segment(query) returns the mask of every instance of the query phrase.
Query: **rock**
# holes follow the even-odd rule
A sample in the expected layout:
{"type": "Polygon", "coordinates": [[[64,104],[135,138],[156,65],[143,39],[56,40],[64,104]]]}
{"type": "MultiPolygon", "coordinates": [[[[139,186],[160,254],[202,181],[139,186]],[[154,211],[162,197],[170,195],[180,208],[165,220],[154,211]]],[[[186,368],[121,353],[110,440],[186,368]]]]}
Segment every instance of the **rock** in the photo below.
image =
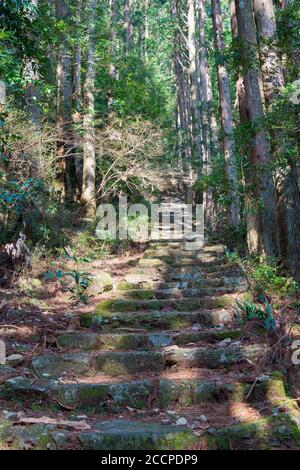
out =
{"type": "Polygon", "coordinates": [[[197,437],[189,428],[182,428],[178,429],[166,425],[120,420],[109,420],[111,421],[101,422],[94,427],[95,431],[81,433],[78,437],[82,450],[126,450],[130,449],[141,450],[186,450],[198,441],[197,437]]]}
{"type": "Polygon", "coordinates": [[[200,415],[202,416],[199,416],[198,420],[204,423],[208,422],[208,418],[204,415],[200,415]]]}
{"type": "Polygon", "coordinates": [[[18,288],[23,292],[30,295],[37,294],[39,294],[43,289],[43,285],[41,281],[39,279],[35,278],[24,278],[22,277],[18,279],[17,284],[18,288]]]}
{"type": "Polygon", "coordinates": [[[269,450],[273,448],[273,442],[279,442],[285,449],[287,445],[297,449],[300,443],[300,431],[293,415],[286,414],[282,414],[277,416],[272,416],[247,423],[243,423],[230,426],[215,430],[215,429],[208,430],[203,437],[208,450],[228,450],[232,449],[253,450],[269,450]]]}
{"type": "Polygon", "coordinates": [[[32,359],[32,366],[36,373],[40,377],[50,377],[58,377],[62,376],[65,372],[72,373],[85,373],[89,371],[91,367],[91,360],[90,356],[86,353],[70,353],[68,354],[54,354],[48,355],[38,356],[32,359]]]}
{"type": "Polygon", "coordinates": [[[225,340],[219,342],[218,345],[218,347],[223,347],[228,346],[231,342],[232,341],[231,338],[228,338],[224,339],[225,340]]]}
{"type": "Polygon", "coordinates": [[[216,349],[210,348],[187,348],[169,347],[167,351],[165,351],[166,357],[166,365],[168,366],[175,365],[188,367],[203,366],[210,368],[227,367],[239,363],[245,362],[249,360],[255,361],[264,356],[268,351],[267,345],[255,344],[245,346],[221,348],[216,349]]]}
{"type": "Polygon", "coordinates": [[[24,356],[23,356],[20,354],[13,354],[7,357],[7,364],[12,367],[16,367],[20,365],[24,362],[24,356]]]}
{"type": "Polygon", "coordinates": [[[1,379],[8,379],[13,376],[16,375],[16,370],[15,372],[14,368],[13,368],[6,364],[7,365],[0,365],[0,375],[1,379]]]}
{"type": "Polygon", "coordinates": [[[192,329],[193,331],[197,331],[201,329],[203,327],[199,324],[197,323],[192,325],[192,329]]]}
{"type": "Polygon", "coordinates": [[[6,346],[4,341],[2,340],[0,340],[0,365],[5,365],[6,363],[6,346]]]}
{"type": "Polygon", "coordinates": [[[105,272],[100,272],[90,280],[90,283],[85,293],[89,296],[96,296],[101,294],[106,291],[109,291],[113,289],[113,282],[112,278],[109,273],[105,272]]]}
{"type": "Polygon", "coordinates": [[[2,412],[3,417],[8,420],[14,420],[18,419],[24,415],[24,413],[22,412],[15,412],[4,410],[2,412]]]}
{"type": "Polygon", "coordinates": [[[257,377],[257,379],[258,382],[265,382],[269,380],[270,378],[270,376],[265,374],[263,374],[257,377]]]}
{"type": "Polygon", "coordinates": [[[188,422],[186,418],[182,417],[176,420],[176,425],[179,426],[186,426],[188,422]]]}
{"type": "Polygon", "coordinates": [[[163,354],[158,352],[136,351],[132,351],[128,352],[115,352],[101,353],[96,356],[96,369],[111,376],[115,376],[124,375],[146,371],[150,371],[161,372],[163,368],[164,362],[163,354]]]}

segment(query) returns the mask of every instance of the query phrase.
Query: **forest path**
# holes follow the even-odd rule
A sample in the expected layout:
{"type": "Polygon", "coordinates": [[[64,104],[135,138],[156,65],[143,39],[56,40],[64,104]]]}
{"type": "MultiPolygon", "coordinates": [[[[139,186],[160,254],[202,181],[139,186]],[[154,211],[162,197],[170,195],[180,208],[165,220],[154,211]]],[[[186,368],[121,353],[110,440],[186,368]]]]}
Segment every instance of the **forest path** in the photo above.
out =
{"type": "Polygon", "coordinates": [[[294,421],[298,415],[293,402],[286,397],[282,376],[273,371],[267,360],[268,348],[263,336],[254,331],[243,329],[235,317],[235,301],[247,296],[247,284],[238,267],[227,260],[224,245],[208,245],[193,251],[188,250],[185,241],[160,240],[149,243],[144,255],[107,297],[99,303],[93,313],[85,313],[80,316],[80,324],[75,330],[59,332],[56,337],[57,350],[32,358],[30,375],[8,379],[1,387],[1,398],[18,402],[21,414],[12,413],[0,427],[0,441],[9,447],[48,449],[146,450],[216,448],[241,449],[296,447],[299,443],[299,436],[295,430],[294,421]],[[54,421],[47,421],[45,415],[54,421]]]}

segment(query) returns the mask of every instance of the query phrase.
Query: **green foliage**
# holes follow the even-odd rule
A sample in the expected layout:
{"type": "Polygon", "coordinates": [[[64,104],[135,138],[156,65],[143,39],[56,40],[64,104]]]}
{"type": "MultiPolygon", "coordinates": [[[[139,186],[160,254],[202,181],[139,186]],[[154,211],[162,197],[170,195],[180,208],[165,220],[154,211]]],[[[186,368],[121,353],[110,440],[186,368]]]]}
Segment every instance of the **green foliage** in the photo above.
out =
{"type": "Polygon", "coordinates": [[[51,272],[47,272],[44,274],[45,280],[50,280],[57,279],[60,283],[63,289],[70,293],[70,300],[77,302],[81,301],[86,304],[88,303],[88,296],[86,295],[86,291],[90,284],[90,274],[80,270],[79,266],[81,262],[86,262],[90,261],[86,258],[79,258],[74,254],[70,254],[65,248],[65,252],[64,256],[68,261],[72,261],[76,264],[76,268],[68,271],[58,270],[55,273],[51,272]]]}
{"type": "Polygon", "coordinates": [[[246,321],[250,321],[254,320],[259,321],[262,325],[267,331],[271,331],[276,329],[276,321],[273,314],[271,305],[267,302],[263,308],[259,307],[252,302],[246,300],[241,302],[237,300],[237,313],[243,317],[246,321]]]}
{"type": "Polygon", "coordinates": [[[288,295],[298,294],[300,288],[297,282],[293,279],[285,276],[280,267],[278,260],[269,258],[264,260],[256,256],[250,256],[242,258],[235,252],[231,253],[227,253],[227,257],[230,262],[235,262],[241,267],[248,279],[252,290],[257,298],[263,301],[265,300],[267,295],[273,295],[275,294],[282,297],[288,295]]]}

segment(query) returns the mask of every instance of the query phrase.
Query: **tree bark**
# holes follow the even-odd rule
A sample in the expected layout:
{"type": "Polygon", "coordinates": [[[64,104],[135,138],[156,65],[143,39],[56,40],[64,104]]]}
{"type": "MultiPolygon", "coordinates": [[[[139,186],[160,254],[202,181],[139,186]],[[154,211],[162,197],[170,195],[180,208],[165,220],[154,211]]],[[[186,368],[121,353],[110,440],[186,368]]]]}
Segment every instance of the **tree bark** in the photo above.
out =
{"type": "Polygon", "coordinates": [[[126,54],[128,54],[130,50],[132,45],[133,35],[133,27],[131,18],[132,12],[132,0],[125,0],[124,3],[124,26],[125,42],[124,40],[126,54]]]}
{"type": "Polygon", "coordinates": [[[201,137],[201,128],[200,123],[201,119],[200,110],[200,95],[198,79],[199,74],[198,67],[199,63],[196,58],[196,30],[195,15],[194,0],[188,0],[188,17],[187,21],[188,29],[188,44],[189,66],[190,89],[191,101],[191,111],[193,130],[193,155],[194,165],[192,166],[202,167],[201,137]]]}
{"type": "Polygon", "coordinates": [[[243,75],[245,90],[246,112],[249,123],[252,127],[252,137],[250,143],[250,162],[255,171],[254,194],[258,201],[259,206],[259,222],[258,245],[255,251],[267,256],[274,256],[278,255],[278,233],[276,207],[276,196],[274,182],[272,177],[271,160],[270,150],[267,135],[263,127],[264,114],[263,109],[263,99],[261,95],[260,76],[260,72],[258,66],[258,60],[256,30],[254,20],[252,0],[245,2],[245,0],[235,0],[236,13],[238,28],[238,36],[240,40],[240,52],[243,65],[243,75]]]}
{"type": "MultiPolygon", "coordinates": [[[[73,78],[72,101],[72,121],[73,125],[74,157],[76,184],[76,200],[79,201],[81,196],[82,184],[82,172],[83,168],[82,151],[80,144],[80,140],[78,137],[78,127],[81,123],[82,93],[82,78],[81,74],[82,56],[82,46],[81,35],[75,47],[73,59],[73,78]]],[[[79,30],[82,16],[82,0],[77,0],[75,18],[76,26],[79,30]]]]}
{"type": "MultiPolygon", "coordinates": [[[[57,84],[57,108],[56,113],[57,135],[57,148],[56,152],[59,163],[59,181],[62,202],[66,200],[71,201],[73,197],[73,189],[71,175],[73,168],[74,160],[69,154],[72,147],[71,129],[72,115],[72,63],[70,47],[69,47],[67,35],[63,32],[60,38],[60,43],[58,47],[57,58],[56,80],[57,84]]],[[[55,0],[56,18],[61,21],[67,21],[70,14],[70,5],[68,0],[55,0]]]]}
{"type": "MultiPolygon", "coordinates": [[[[31,119],[37,130],[40,130],[41,122],[41,114],[39,104],[39,91],[36,85],[36,83],[39,78],[39,74],[37,68],[37,64],[32,60],[28,60],[25,65],[23,76],[24,75],[25,83],[26,81],[24,92],[26,102],[26,106],[29,115],[31,119]]],[[[37,0],[31,0],[32,5],[37,9],[39,5],[37,0]]],[[[35,18],[36,14],[34,13],[30,18],[35,18]]]]}
{"type": "Polygon", "coordinates": [[[84,216],[90,218],[94,218],[96,213],[96,200],[95,181],[96,173],[95,136],[94,124],[95,108],[94,102],[95,80],[95,16],[96,0],[88,0],[87,4],[88,22],[88,42],[86,58],[86,76],[84,86],[84,101],[83,124],[84,133],[83,142],[83,167],[82,188],[81,203],[83,207],[84,216]]]}
{"type": "Polygon", "coordinates": [[[225,169],[227,182],[229,190],[230,201],[229,212],[229,222],[233,225],[238,225],[240,218],[240,205],[238,191],[238,182],[235,155],[233,131],[233,120],[229,80],[226,65],[224,59],[221,62],[221,58],[225,51],[225,45],[223,37],[223,33],[222,14],[220,0],[211,0],[213,25],[214,29],[214,40],[216,52],[220,55],[217,64],[218,85],[219,95],[219,103],[221,114],[222,134],[223,146],[225,158],[225,169]]]}
{"type": "MultiPolygon", "coordinates": [[[[278,198],[278,207],[280,226],[280,239],[281,253],[288,263],[289,267],[296,278],[300,280],[300,197],[297,176],[297,170],[294,160],[285,155],[285,149],[292,148],[293,144],[285,132],[279,129],[276,132],[272,131],[271,135],[279,162],[283,159],[285,163],[276,171],[276,186],[278,198]]],[[[271,0],[254,0],[254,10],[259,41],[259,51],[262,70],[264,95],[267,109],[271,110],[274,102],[284,86],[284,76],[280,60],[279,52],[274,44],[276,31],[276,24],[274,7],[271,0]]]]}

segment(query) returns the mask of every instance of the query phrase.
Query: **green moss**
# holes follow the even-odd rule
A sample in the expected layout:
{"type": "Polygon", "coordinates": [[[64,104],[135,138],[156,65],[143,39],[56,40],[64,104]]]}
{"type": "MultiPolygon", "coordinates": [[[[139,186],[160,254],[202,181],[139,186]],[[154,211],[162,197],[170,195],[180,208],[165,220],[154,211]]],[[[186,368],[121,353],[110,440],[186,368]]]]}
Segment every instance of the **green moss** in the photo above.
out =
{"type": "Polygon", "coordinates": [[[239,424],[218,430],[214,430],[210,433],[206,433],[205,438],[208,449],[228,450],[235,449],[270,449],[280,443],[284,445],[288,444],[292,446],[300,446],[300,430],[292,417],[286,414],[277,416],[273,416],[255,421],[255,422],[239,424]]]}
{"type": "Polygon", "coordinates": [[[164,264],[163,260],[159,259],[150,259],[144,258],[139,261],[139,265],[145,267],[158,267],[163,265],[164,264]]]}
{"type": "Polygon", "coordinates": [[[153,299],[155,296],[155,291],[153,290],[133,290],[129,291],[126,291],[126,297],[128,297],[134,299],[142,299],[140,300],[147,299],[153,299]]]}
{"type": "Polygon", "coordinates": [[[144,371],[152,371],[161,372],[163,368],[164,362],[163,354],[156,352],[132,351],[133,352],[113,353],[104,353],[96,357],[96,369],[109,375],[112,376],[126,375],[132,373],[136,373],[144,371]]]}

